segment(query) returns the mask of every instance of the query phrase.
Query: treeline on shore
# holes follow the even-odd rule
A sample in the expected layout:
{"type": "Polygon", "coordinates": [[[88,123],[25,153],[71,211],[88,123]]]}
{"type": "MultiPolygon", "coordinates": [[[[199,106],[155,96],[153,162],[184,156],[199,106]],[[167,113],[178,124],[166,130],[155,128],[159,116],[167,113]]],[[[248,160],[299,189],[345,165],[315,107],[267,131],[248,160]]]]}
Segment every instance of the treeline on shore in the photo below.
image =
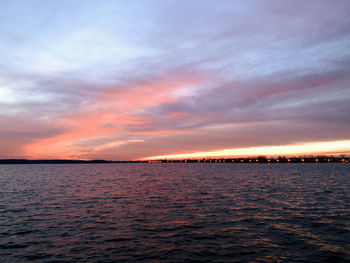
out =
{"type": "Polygon", "coordinates": [[[287,157],[283,156],[279,157],[273,157],[259,156],[257,157],[233,158],[218,158],[196,159],[169,160],[171,159],[160,160],[130,161],[120,161],[98,160],[66,160],[62,159],[56,160],[41,160],[19,159],[0,159],[0,164],[90,164],[117,163],[350,163],[350,157],[340,156],[337,157],[333,156],[291,157],[287,157]]]}

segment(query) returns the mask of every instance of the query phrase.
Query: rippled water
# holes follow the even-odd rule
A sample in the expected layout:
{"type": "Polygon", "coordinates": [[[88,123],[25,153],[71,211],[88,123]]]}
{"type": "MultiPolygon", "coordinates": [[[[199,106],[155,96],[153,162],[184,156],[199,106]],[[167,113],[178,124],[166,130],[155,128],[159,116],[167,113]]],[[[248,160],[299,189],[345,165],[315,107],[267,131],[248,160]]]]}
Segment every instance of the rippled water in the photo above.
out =
{"type": "Polygon", "coordinates": [[[346,164],[94,164],[0,165],[0,262],[24,262],[28,261],[43,262],[106,262],[119,261],[138,262],[142,261],[199,262],[350,262],[350,166],[346,164]]]}

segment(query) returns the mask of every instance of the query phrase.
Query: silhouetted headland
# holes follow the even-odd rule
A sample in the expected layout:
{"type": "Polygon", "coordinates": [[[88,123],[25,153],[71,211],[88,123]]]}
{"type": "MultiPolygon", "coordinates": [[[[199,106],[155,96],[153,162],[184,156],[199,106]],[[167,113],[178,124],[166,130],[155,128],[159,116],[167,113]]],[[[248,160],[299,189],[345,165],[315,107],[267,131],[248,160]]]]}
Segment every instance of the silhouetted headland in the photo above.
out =
{"type": "Polygon", "coordinates": [[[117,163],[350,163],[350,156],[334,156],[292,157],[271,157],[259,156],[257,157],[233,158],[217,158],[195,159],[178,159],[174,160],[170,159],[158,160],[128,161],[104,160],[82,160],[64,159],[50,160],[40,159],[36,160],[26,159],[0,159],[0,164],[94,164],[117,163]]]}
{"type": "Polygon", "coordinates": [[[0,159],[0,164],[90,164],[88,163],[93,164],[114,163],[130,163],[134,161],[118,161],[98,160],[79,160],[65,159],[49,160],[41,159],[37,160],[25,159],[0,159]]]}

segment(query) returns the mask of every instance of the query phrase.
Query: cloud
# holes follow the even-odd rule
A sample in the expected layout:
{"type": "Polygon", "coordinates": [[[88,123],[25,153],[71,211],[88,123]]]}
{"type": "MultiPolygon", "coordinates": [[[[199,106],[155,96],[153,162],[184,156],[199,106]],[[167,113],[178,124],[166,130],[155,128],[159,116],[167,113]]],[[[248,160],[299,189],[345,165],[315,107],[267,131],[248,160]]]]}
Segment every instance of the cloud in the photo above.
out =
{"type": "Polygon", "coordinates": [[[48,138],[54,136],[63,132],[63,130],[50,122],[43,121],[37,120],[33,120],[26,118],[0,115],[0,136],[1,140],[0,149],[0,158],[28,158],[29,156],[23,150],[23,145],[30,143],[39,139],[48,138]]]}
{"type": "Polygon", "coordinates": [[[92,1],[62,1],[53,4],[42,1],[35,5],[29,3],[0,4],[0,35],[2,39],[0,46],[0,99],[1,121],[7,128],[0,128],[0,140],[7,155],[47,158],[93,158],[124,159],[186,151],[205,151],[228,147],[242,147],[293,143],[303,141],[348,139],[349,121],[350,46],[350,4],[346,1],[322,1],[318,2],[292,1],[239,1],[234,4],[230,1],[223,1],[218,4],[211,1],[150,1],[146,3],[113,1],[96,4],[92,1]]]}
{"type": "Polygon", "coordinates": [[[56,124],[64,128],[64,132],[56,136],[37,140],[24,146],[26,154],[42,158],[46,156],[49,151],[62,158],[70,158],[72,154],[77,155],[88,150],[92,152],[98,152],[103,149],[115,147],[125,144],[143,141],[142,138],[139,138],[129,131],[130,127],[140,126],[150,121],[148,118],[138,117],[137,114],[142,113],[150,107],[157,105],[160,103],[170,102],[179,98],[173,94],[178,90],[190,85],[195,85],[201,78],[197,76],[182,76],[176,75],[151,80],[136,82],[128,86],[111,86],[99,87],[100,94],[90,101],[85,109],[81,108],[72,114],[69,113],[53,119],[56,124]],[[96,145],[83,145],[77,142],[84,140],[86,141],[99,139],[100,144],[96,145]],[[119,139],[113,138],[119,135],[119,139]]]}

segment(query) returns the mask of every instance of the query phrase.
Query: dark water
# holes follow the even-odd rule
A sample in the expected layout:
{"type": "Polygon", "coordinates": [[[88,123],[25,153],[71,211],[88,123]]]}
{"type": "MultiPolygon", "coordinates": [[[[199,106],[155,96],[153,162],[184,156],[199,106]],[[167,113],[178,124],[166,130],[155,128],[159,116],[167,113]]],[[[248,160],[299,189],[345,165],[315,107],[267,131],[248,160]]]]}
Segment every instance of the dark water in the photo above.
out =
{"type": "Polygon", "coordinates": [[[97,164],[49,165],[0,165],[0,262],[7,262],[117,262],[121,261],[134,262],[333,262],[350,262],[350,166],[346,164],[97,164]]]}

